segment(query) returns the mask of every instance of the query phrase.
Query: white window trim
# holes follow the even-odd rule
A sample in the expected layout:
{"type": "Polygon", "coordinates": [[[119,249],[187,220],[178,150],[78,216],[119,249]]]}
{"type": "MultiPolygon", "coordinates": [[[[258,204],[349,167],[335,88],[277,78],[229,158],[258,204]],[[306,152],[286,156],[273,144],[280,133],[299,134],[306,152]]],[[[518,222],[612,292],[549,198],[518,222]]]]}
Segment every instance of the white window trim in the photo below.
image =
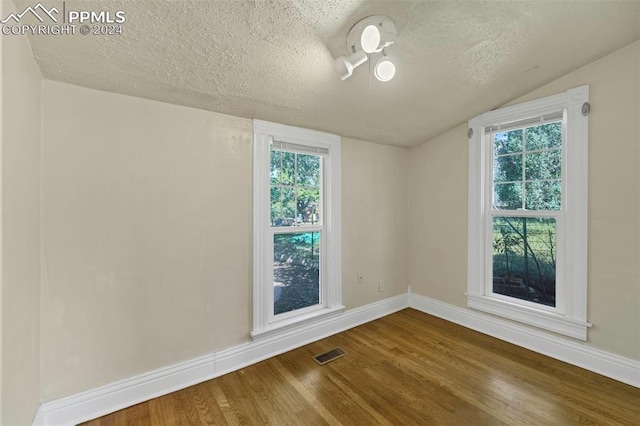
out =
{"type": "Polygon", "coordinates": [[[468,277],[467,303],[469,307],[585,341],[587,340],[587,329],[592,326],[587,320],[587,254],[588,160],[588,116],[582,116],[582,105],[589,100],[589,86],[581,86],[559,94],[491,111],[474,118],[468,124],[471,135],[469,139],[468,212],[468,277]],[[551,310],[508,297],[493,297],[487,289],[487,278],[491,273],[490,253],[487,247],[489,210],[487,193],[492,191],[491,166],[489,162],[492,146],[484,131],[486,127],[553,113],[564,109],[566,127],[563,131],[563,187],[562,219],[558,221],[558,260],[563,265],[558,267],[557,307],[551,310]]]}
{"type": "Polygon", "coordinates": [[[253,325],[251,334],[253,338],[262,337],[341,312],[346,308],[342,304],[341,218],[341,139],[337,135],[258,120],[254,120],[253,179],[253,325]],[[324,157],[325,169],[323,188],[323,196],[328,205],[323,219],[325,228],[323,270],[326,277],[324,292],[324,304],[316,309],[302,309],[299,315],[285,315],[283,319],[274,321],[272,316],[273,282],[269,273],[273,265],[272,244],[268,239],[270,235],[270,144],[271,138],[280,141],[315,147],[325,148],[330,152],[324,157]]]}

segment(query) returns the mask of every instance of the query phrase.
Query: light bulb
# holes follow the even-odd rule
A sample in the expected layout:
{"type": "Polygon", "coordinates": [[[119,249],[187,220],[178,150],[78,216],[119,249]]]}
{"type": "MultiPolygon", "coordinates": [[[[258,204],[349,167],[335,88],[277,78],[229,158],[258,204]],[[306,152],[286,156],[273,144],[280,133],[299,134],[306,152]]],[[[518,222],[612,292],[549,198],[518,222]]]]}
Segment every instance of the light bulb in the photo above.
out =
{"type": "Polygon", "coordinates": [[[385,82],[390,80],[394,77],[396,69],[394,64],[387,58],[383,57],[376,65],[374,69],[374,74],[376,78],[380,81],[385,82]]]}
{"type": "Polygon", "coordinates": [[[361,37],[361,44],[362,48],[366,53],[370,53],[374,52],[378,50],[380,44],[381,36],[379,29],[374,25],[369,25],[363,29],[361,37]]]}

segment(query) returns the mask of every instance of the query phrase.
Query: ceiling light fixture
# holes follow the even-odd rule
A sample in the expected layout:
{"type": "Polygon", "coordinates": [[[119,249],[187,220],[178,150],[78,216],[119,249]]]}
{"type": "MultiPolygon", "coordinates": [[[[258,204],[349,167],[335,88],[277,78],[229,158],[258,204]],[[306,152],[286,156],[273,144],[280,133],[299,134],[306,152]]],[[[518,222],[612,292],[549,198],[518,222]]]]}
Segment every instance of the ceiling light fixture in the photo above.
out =
{"type": "Polygon", "coordinates": [[[397,31],[394,20],[389,17],[382,15],[374,15],[365,18],[354,25],[349,32],[347,39],[347,44],[349,56],[341,56],[335,60],[335,67],[341,79],[345,80],[351,76],[355,68],[370,59],[370,55],[382,52],[383,56],[379,59],[374,68],[374,74],[379,81],[388,81],[392,79],[395,74],[395,66],[386,55],[386,49],[394,44],[396,39],[397,31]]]}

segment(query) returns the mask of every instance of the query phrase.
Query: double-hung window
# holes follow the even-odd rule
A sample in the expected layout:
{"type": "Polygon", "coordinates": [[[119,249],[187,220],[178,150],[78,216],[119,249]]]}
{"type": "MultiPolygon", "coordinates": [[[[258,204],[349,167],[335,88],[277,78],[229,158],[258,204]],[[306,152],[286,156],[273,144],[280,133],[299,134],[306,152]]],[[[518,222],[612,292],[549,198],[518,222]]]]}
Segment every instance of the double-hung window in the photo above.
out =
{"type": "Polygon", "coordinates": [[[587,167],[588,141],[588,85],[561,94],[491,111],[469,121],[469,188],[468,303],[470,307],[583,340],[590,325],[587,321],[587,167]]]}
{"type": "Polygon", "coordinates": [[[254,249],[253,336],[265,334],[342,310],[341,298],[340,219],[340,137],[330,134],[255,120],[254,125],[254,249]]]}

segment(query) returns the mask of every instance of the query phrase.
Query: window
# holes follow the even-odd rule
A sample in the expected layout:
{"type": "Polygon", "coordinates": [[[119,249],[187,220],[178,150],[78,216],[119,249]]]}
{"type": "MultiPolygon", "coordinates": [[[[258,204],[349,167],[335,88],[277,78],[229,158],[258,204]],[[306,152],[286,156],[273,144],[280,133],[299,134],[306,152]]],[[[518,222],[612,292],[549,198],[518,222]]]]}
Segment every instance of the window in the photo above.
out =
{"type": "Polygon", "coordinates": [[[588,85],[561,94],[491,111],[469,121],[469,184],[468,307],[480,310],[586,341],[587,328],[591,326],[586,320],[587,282],[587,197],[588,112],[582,113],[583,105],[588,102],[588,85]]]}
{"type": "Polygon", "coordinates": [[[335,135],[255,120],[254,125],[254,269],[253,336],[258,336],[343,310],[341,301],[340,160],[340,138],[335,135]]]}

